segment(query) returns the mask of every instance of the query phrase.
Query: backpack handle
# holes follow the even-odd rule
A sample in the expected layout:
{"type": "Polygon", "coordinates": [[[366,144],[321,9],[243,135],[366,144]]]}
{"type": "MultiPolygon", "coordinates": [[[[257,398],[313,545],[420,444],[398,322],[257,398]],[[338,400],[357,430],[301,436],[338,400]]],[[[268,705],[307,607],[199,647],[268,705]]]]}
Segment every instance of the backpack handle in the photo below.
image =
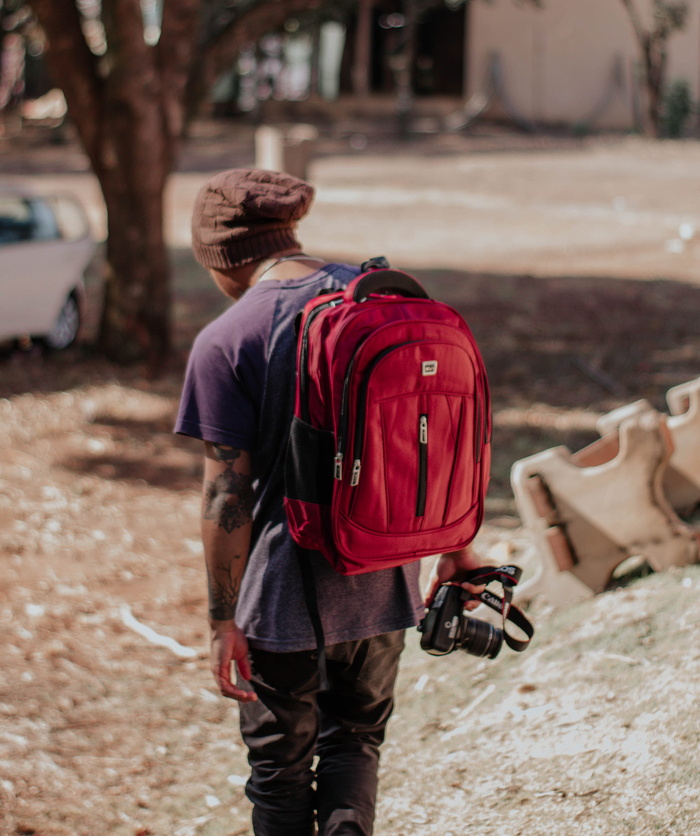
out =
{"type": "Polygon", "coordinates": [[[353,301],[359,302],[373,293],[392,293],[411,298],[429,299],[428,294],[418,281],[406,273],[393,269],[376,269],[360,277],[348,287],[353,301]]]}

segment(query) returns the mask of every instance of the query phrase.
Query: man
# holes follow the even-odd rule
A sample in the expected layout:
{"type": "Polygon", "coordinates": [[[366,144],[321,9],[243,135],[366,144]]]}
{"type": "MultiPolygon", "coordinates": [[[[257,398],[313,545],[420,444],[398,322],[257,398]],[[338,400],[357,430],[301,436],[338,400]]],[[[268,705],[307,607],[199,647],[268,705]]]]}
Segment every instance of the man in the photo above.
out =
{"type": "MultiPolygon", "coordinates": [[[[321,690],[315,637],[303,591],[297,550],[289,534],[283,504],[283,466],[294,398],[295,350],[294,319],[307,301],[325,290],[339,290],[358,274],[358,267],[326,262],[303,252],[295,234],[296,223],[309,211],[314,189],[295,177],[268,171],[240,169],[217,174],[202,187],[195,203],[192,229],[194,254],[226,295],[238,301],[199,334],[190,355],[176,431],[205,441],[202,531],[208,579],[212,671],[222,694],[239,702],[241,733],[248,748],[251,773],[246,792],[253,804],[253,825],[256,836],[311,836],[316,821],[320,835],[371,834],[374,818],[379,750],[393,705],[393,690],[406,628],[416,626],[425,608],[418,589],[419,563],[349,578],[338,574],[320,557],[312,563],[313,575],[326,644],[327,689],[321,690]]],[[[470,549],[437,560],[426,598],[430,601],[438,584],[478,565],[470,549]]]]}

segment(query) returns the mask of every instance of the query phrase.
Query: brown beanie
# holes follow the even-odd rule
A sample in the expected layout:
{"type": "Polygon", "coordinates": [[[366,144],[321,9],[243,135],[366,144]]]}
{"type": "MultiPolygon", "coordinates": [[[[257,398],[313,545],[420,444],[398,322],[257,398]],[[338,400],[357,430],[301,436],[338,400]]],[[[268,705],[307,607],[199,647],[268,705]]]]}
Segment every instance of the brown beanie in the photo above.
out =
{"type": "Polygon", "coordinates": [[[197,261],[206,268],[223,269],[237,267],[253,261],[260,260],[286,250],[301,247],[294,234],[297,221],[304,217],[310,208],[314,194],[313,187],[301,180],[283,173],[254,169],[233,169],[214,176],[201,188],[196,199],[192,219],[192,248],[197,261]]]}

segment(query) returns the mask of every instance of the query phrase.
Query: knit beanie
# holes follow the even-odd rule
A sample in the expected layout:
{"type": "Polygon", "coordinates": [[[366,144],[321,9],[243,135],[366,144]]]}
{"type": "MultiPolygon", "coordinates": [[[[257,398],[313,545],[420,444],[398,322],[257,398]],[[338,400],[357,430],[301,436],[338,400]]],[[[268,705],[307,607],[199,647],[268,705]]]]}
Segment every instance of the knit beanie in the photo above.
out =
{"type": "Polygon", "coordinates": [[[192,220],[192,247],[196,260],[206,268],[223,269],[236,267],[265,258],[286,250],[301,247],[294,233],[297,222],[307,214],[314,196],[314,188],[298,178],[278,172],[255,169],[233,169],[215,175],[200,189],[195,202],[192,220]]]}

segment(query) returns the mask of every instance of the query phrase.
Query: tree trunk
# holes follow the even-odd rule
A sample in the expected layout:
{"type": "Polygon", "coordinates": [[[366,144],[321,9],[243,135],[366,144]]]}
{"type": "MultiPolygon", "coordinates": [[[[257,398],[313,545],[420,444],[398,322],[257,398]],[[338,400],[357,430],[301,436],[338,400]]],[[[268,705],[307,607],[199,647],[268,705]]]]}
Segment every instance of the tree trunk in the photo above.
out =
{"type": "Polygon", "coordinates": [[[182,134],[184,92],[197,41],[200,0],[170,0],[164,4],[160,40],[156,46],[145,43],[140,0],[102,0],[102,18],[109,48],[104,56],[92,55],[84,38],[80,13],[75,0],[30,0],[49,41],[48,62],[55,79],[65,92],[69,111],[101,187],[106,206],[108,227],[104,300],[97,346],[111,359],[121,363],[145,361],[154,374],[166,359],[170,345],[170,319],[169,267],[163,231],[163,203],[165,184],[174,164],[176,147],[182,134]]]}
{"type": "Polygon", "coordinates": [[[663,44],[649,38],[644,47],[644,58],[647,95],[647,110],[650,135],[656,139],[662,136],[662,121],[663,97],[666,69],[666,52],[663,44]]]}
{"type": "Polygon", "coordinates": [[[358,6],[357,19],[354,43],[354,53],[352,69],[352,80],[353,92],[356,96],[365,97],[370,94],[370,70],[372,35],[372,16],[374,5],[374,0],[360,0],[358,6]]]}
{"type": "Polygon", "coordinates": [[[105,272],[105,292],[98,346],[109,358],[122,363],[145,360],[153,372],[164,361],[170,346],[170,318],[169,267],[163,228],[165,183],[173,165],[173,151],[175,144],[163,115],[160,77],[148,63],[139,64],[135,55],[124,73],[131,77],[127,84],[116,70],[106,89],[103,101],[97,160],[93,161],[106,204],[108,229],[105,272]]]}
{"type": "Polygon", "coordinates": [[[121,172],[101,177],[101,185],[107,208],[108,230],[105,265],[103,306],[97,347],[107,356],[120,364],[143,360],[152,372],[156,372],[166,359],[170,345],[171,315],[168,256],[163,234],[163,171],[153,171],[152,182],[126,182],[121,172]]]}

